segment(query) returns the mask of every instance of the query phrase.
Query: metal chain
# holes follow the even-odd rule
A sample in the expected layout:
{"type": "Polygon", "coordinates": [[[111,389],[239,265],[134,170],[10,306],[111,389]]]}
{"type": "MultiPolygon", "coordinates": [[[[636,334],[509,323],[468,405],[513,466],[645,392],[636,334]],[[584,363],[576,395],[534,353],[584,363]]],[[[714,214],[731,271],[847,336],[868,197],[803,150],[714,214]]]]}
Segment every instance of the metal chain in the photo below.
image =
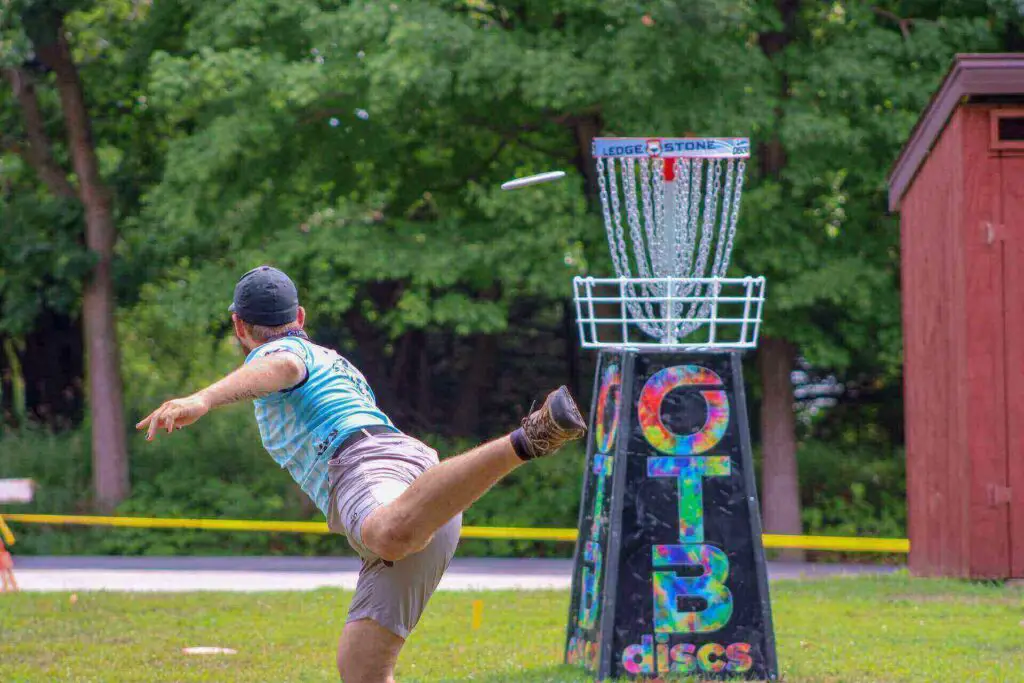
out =
{"type": "MultiPolygon", "coordinates": [[[[697,271],[698,260],[698,243],[700,228],[700,204],[702,196],[701,188],[704,177],[705,162],[701,159],[694,159],[690,161],[691,169],[689,180],[689,215],[687,223],[687,246],[684,265],[680,270],[680,277],[685,278],[699,277],[701,273],[697,271]]],[[[680,288],[679,294],[683,297],[687,297],[700,294],[700,290],[695,283],[685,283],[680,288]]],[[[688,306],[680,305],[680,318],[693,318],[697,309],[693,303],[688,306]]],[[[678,326],[677,333],[681,338],[697,328],[696,324],[683,322],[678,326]]]]}
{"type": "Polygon", "coordinates": [[[706,277],[705,272],[707,265],[711,246],[716,226],[715,218],[720,187],[721,163],[716,160],[708,164],[707,175],[707,183],[708,187],[705,191],[702,221],[700,248],[697,264],[695,269],[696,277],[706,277]]]}
{"type": "Polygon", "coordinates": [[[614,160],[599,158],[597,163],[599,187],[605,227],[610,249],[610,253],[616,273],[620,277],[628,277],[628,273],[620,259],[620,252],[625,253],[624,237],[621,225],[621,221],[614,175],[614,160]],[[610,213],[609,205],[608,182],[605,174],[610,174],[614,195],[614,226],[610,213]]]}
{"type": "MultiPolygon", "coordinates": [[[[725,162],[726,172],[724,187],[721,191],[722,195],[722,203],[720,219],[716,207],[713,209],[712,224],[718,226],[718,236],[713,264],[709,273],[709,277],[718,278],[723,277],[728,267],[730,253],[732,246],[731,234],[726,224],[732,215],[730,208],[733,198],[734,168],[736,163],[730,159],[725,162]],[[729,242],[726,247],[726,235],[730,236],[729,242]]],[[[704,287],[704,295],[714,300],[720,295],[721,283],[715,282],[704,287]]],[[[707,317],[713,304],[709,301],[704,301],[699,308],[698,316],[702,318],[707,317]]],[[[716,174],[716,185],[715,198],[719,192],[716,174]]],[[[697,323],[692,323],[693,327],[697,327],[697,323]]]]}
{"type": "MultiPolygon", "coordinates": [[[[671,191],[671,185],[665,182],[664,166],[669,160],[651,158],[647,162],[643,177],[647,179],[651,200],[645,213],[648,219],[648,243],[651,256],[651,265],[652,275],[657,278],[667,277],[672,274],[671,258],[673,249],[665,224],[666,202],[672,199],[666,195],[671,191]],[[653,220],[651,216],[653,210],[653,220]]],[[[662,283],[652,283],[645,290],[646,295],[662,298],[666,296],[666,286],[662,283]]],[[[659,301],[655,307],[660,313],[661,318],[669,318],[668,301],[659,301]]],[[[663,328],[659,331],[660,337],[665,335],[664,324],[659,323],[656,327],[663,328]]]]}
{"type": "MultiPolygon", "coordinates": [[[[641,248],[636,254],[637,259],[643,259],[643,277],[651,278],[656,277],[655,273],[656,257],[658,253],[653,227],[651,188],[648,175],[650,167],[649,158],[641,158],[632,168],[634,174],[630,177],[640,183],[633,186],[634,205],[635,209],[634,223],[642,227],[642,232],[638,232],[642,240],[646,237],[646,248],[641,248]]],[[[660,335],[660,325],[650,321],[656,317],[656,305],[649,300],[657,295],[657,287],[651,283],[645,283],[640,286],[642,297],[641,305],[647,319],[640,325],[646,333],[652,335],[660,335]]]]}
{"type": "Polygon", "coordinates": [[[680,158],[677,162],[677,195],[679,202],[676,227],[678,238],[678,242],[681,246],[679,253],[675,255],[675,268],[673,274],[679,277],[687,277],[692,259],[694,242],[692,231],[692,223],[690,219],[692,171],[692,160],[680,158]]]}
{"type": "Polygon", "coordinates": [[[644,251],[645,245],[641,233],[639,211],[637,207],[637,194],[635,182],[635,164],[633,159],[627,158],[621,161],[621,167],[622,183],[627,215],[626,216],[637,269],[638,277],[649,277],[646,265],[646,254],[641,258],[640,254],[644,251]]]}
{"type": "Polygon", "coordinates": [[[665,223],[666,202],[672,201],[669,196],[670,186],[665,182],[663,166],[671,160],[661,160],[660,164],[654,162],[650,163],[650,180],[654,202],[654,218],[652,226],[653,234],[653,243],[656,251],[652,253],[652,269],[655,277],[666,277],[672,274],[670,262],[671,254],[665,253],[669,246],[669,242],[665,223]]]}
{"type": "MultiPolygon", "coordinates": [[[[651,177],[655,165],[650,157],[644,157],[639,160],[638,166],[641,188],[641,206],[643,213],[643,226],[647,241],[647,248],[643,253],[650,257],[650,277],[658,277],[658,270],[659,260],[663,256],[662,247],[659,242],[654,216],[655,211],[651,177]]],[[[661,292],[662,288],[653,283],[646,283],[641,287],[645,298],[664,296],[661,292]]],[[[651,317],[653,317],[653,305],[651,317]]]]}
{"type": "MultiPolygon", "coordinates": [[[[637,269],[637,278],[649,278],[650,274],[647,268],[647,257],[643,239],[640,233],[640,215],[637,209],[636,176],[636,170],[632,159],[622,159],[620,173],[622,177],[623,196],[626,201],[626,220],[630,227],[630,237],[633,244],[633,254],[637,269]]],[[[628,301],[626,305],[630,308],[630,313],[640,325],[640,329],[649,334],[649,324],[642,323],[642,318],[651,318],[651,307],[649,301],[645,301],[641,304],[636,301],[628,301]]],[[[631,284],[628,288],[630,297],[636,297],[636,291],[631,284]]],[[[629,257],[626,256],[627,271],[629,271],[629,257]]]]}
{"type": "MultiPolygon", "coordinates": [[[[704,203],[701,219],[701,233],[698,254],[692,277],[702,278],[707,276],[706,269],[715,228],[714,220],[716,212],[718,195],[720,191],[721,165],[719,160],[708,160],[705,182],[704,203]]],[[[705,317],[710,305],[706,302],[695,302],[690,305],[686,318],[705,317]]],[[[690,291],[696,296],[705,296],[708,288],[695,283],[690,291]]],[[[698,323],[689,323],[683,326],[682,333],[688,333],[697,327],[698,323]]]]}
{"type": "MultiPolygon", "coordinates": [[[[616,273],[621,278],[631,278],[623,228],[621,221],[621,214],[614,158],[598,158],[597,163],[599,187],[605,227],[611,256],[616,273]],[[609,208],[609,183],[611,187],[611,212],[609,208]]],[[[639,317],[641,308],[633,301],[626,302],[631,317],[635,318],[639,317]]],[[[630,296],[635,295],[632,286],[628,286],[630,296]]]]}
{"type": "Polygon", "coordinates": [[[710,277],[722,277],[724,273],[722,269],[723,257],[728,257],[724,252],[726,238],[728,234],[727,224],[730,214],[730,207],[732,198],[734,171],[735,162],[731,159],[725,162],[726,168],[726,174],[722,197],[721,220],[716,215],[714,222],[718,224],[718,237],[714,260],[710,273],[710,277]]]}
{"type": "MultiPolygon", "coordinates": [[[[621,210],[619,202],[619,183],[616,179],[615,164],[615,159],[608,159],[611,183],[613,188],[612,198],[614,206],[620,256],[624,274],[619,277],[631,278],[632,276],[625,236],[625,231],[621,221],[621,210]]],[[[619,175],[623,189],[623,198],[628,200],[626,196],[632,186],[632,179],[628,177],[625,167],[624,161],[620,160],[619,175]]],[[[630,300],[626,302],[629,315],[634,319],[643,317],[642,309],[638,302],[630,300]]],[[[627,284],[626,289],[626,294],[631,297],[636,297],[636,290],[632,284],[627,284]]]]}
{"type": "MultiPolygon", "coordinates": [[[[690,214],[689,219],[690,251],[693,252],[697,245],[699,229],[699,216],[701,196],[701,184],[703,179],[704,159],[694,159],[690,185],[690,214]]],[[[694,256],[688,256],[687,268],[681,276],[686,278],[697,277],[698,275],[695,269],[694,256]]],[[[692,284],[683,289],[687,296],[692,290],[692,284]]]]}
{"type": "Polygon", "coordinates": [[[728,232],[728,237],[724,257],[724,262],[722,266],[722,276],[724,277],[728,269],[731,257],[737,225],[744,180],[745,168],[745,162],[741,159],[737,165],[732,212],[729,217],[728,232]]]}
{"type": "MultiPolygon", "coordinates": [[[[671,224],[666,223],[664,230],[667,240],[674,251],[665,255],[666,276],[679,277],[683,270],[685,260],[691,249],[688,245],[687,230],[687,223],[689,204],[689,166],[685,159],[677,158],[664,161],[673,165],[671,192],[665,199],[672,207],[671,224]]],[[[678,295],[674,285],[668,295],[673,297],[672,305],[665,308],[670,318],[679,318],[683,309],[681,303],[673,298],[678,295]]],[[[678,324],[673,324],[665,336],[675,339],[677,335],[678,324]]]]}
{"type": "Polygon", "coordinates": [[[643,225],[649,248],[646,252],[650,254],[652,276],[655,276],[657,248],[657,242],[653,212],[654,208],[654,201],[652,197],[652,188],[650,176],[650,169],[653,165],[649,158],[641,158],[638,163],[641,187],[641,203],[644,221],[643,225]]]}
{"type": "Polygon", "coordinates": [[[619,262],[615,239],[615,234],[610,211],[604,158],[597,158],[596,163],[598,175],[599,193],[601,202],[604,224],[609,245],[610,255],[616,274],[622,278],[622,270],[619,262]]]}
{"type": "MultiPolygon", "coordinates": [[[[622,158],[617,166],[615,158],[598,158],[597,165],[602,212],[613,265],[619,278],[631,279],[634,264],[638,278],[691,278],[724,277],[728,272],[737,226],[745,172],[744,160],[700,159],[642,159],[622,158]],[[665,164],[673,164],[672,182],[665,182],[665,164]],[[625,225],[622,216],[624,207],[626,216],[625,225]]],[[[685,304],[676,300],[655,305],[643,299],[662,297],[717,296],[718,286],[676,283],[671,293],[665,284],[626,285],[624,291],[628,297],[639,297],[640,301],[625,301],[625,307],[633,321],[644,333],[659,339],[674,341],[685,336],[703,324],[692,322],[694,318],[707,318],[713,303],[708,301],[685,304]],[[651,323],[659,309],[661,318],[684,319],[676,323],[651,323]]]]}

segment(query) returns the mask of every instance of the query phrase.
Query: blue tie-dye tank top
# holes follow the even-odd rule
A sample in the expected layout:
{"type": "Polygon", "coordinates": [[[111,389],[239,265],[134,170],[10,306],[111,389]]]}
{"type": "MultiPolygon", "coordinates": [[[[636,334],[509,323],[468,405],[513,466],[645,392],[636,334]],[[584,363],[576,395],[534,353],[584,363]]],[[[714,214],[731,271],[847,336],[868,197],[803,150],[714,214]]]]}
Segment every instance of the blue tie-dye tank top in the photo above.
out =
{"type": "Polygon", "coordinates": [[[290,352],[300,357],[306,366],[307,376],[302,383],[289,390],[281,391],[255,401],[255,414],[264,447],[279,465],[287,471],[326,516],[329,498],[328,461],[340,443],[349,435],[361,427],[383,425],[394,428],[389,418],[378,409],[374,395],[364,376],[347,360],[333,350],[315,344],[300,336],[288,336],[261,345],[248,354],[245,363],[275,352],[290,352]]]}

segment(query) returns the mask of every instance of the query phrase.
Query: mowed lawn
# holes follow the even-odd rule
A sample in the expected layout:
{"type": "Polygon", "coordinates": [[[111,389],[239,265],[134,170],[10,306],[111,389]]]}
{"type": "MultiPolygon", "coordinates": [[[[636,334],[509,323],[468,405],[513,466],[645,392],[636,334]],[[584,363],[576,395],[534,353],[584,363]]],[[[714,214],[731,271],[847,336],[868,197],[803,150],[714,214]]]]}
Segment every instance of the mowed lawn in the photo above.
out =
{"type": "MultiPolygon", "coordinates": [[[[341,591],[253,594],[198,593],[180,594],[79,594],[0,594],[0,680],[5,683],[71,681],[260,681],[335,681],[334,650],[350,595],[341,591]],[[237,655],[187,656],[180,651],[187,646],[218,646],[238,649],[237,655]]],[[[1024,589],[896,576],[773,583],[772,595],[783,681],[1024,681],[1024,589]]],[[[565,682],[588,680],[572,669],[559,666],[569,596],[564,592],[490,592],[486,593],[438,593],[403,653],[398,672],[400,682],[457,681],[565,682]],[[484,603],[482,627],[472,630],[472,603],[479,598],[484,603]]]]}

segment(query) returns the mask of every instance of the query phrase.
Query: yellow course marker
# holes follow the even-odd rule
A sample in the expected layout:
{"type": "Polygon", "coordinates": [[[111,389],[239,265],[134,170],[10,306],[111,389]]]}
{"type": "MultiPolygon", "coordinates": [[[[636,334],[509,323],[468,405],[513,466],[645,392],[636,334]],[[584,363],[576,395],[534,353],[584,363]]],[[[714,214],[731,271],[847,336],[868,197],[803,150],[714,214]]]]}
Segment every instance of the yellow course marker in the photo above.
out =
{"type": "Polygon", "coordinates": [[[484,607],[483,601],[479,599],[473,601],[472,606],[472,629],[476,630],[480,628],[482,623],[483,605],[484,607]]]}

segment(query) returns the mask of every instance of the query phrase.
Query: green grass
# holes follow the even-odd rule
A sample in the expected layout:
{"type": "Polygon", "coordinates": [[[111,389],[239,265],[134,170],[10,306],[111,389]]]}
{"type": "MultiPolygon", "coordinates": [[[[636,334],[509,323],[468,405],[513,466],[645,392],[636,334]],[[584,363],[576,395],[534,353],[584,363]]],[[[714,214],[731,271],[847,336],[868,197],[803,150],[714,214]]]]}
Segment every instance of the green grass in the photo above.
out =
{"type": "MultiPolygon", "coordinates": [[[[80,594],[73,604],[69,594],[0,594],[0,682],[48,681],[260,681],[335,681],[333,654],[350,595],[342,591],[325,591],[264,594],[80,594]],[[235,656],[185,656],[180,648],[200,645],[233,647],[239,651],[235,656]]],[[[871,681],[1024,681],[1024,590],[1019,588],[892,576],[774,583],[772,593],[780,660],[785,681],[871,681]]],[[[587,680],[576,671],[559,666],[568,599],[566,592],[494,592],[473,594],[439,593],[400,658],[398,677],[402,683],[448,681],[570,682],[587,680]],[[471,630],[471,604],[477,598],[485,602],[483,628],[471,630]]]]}

